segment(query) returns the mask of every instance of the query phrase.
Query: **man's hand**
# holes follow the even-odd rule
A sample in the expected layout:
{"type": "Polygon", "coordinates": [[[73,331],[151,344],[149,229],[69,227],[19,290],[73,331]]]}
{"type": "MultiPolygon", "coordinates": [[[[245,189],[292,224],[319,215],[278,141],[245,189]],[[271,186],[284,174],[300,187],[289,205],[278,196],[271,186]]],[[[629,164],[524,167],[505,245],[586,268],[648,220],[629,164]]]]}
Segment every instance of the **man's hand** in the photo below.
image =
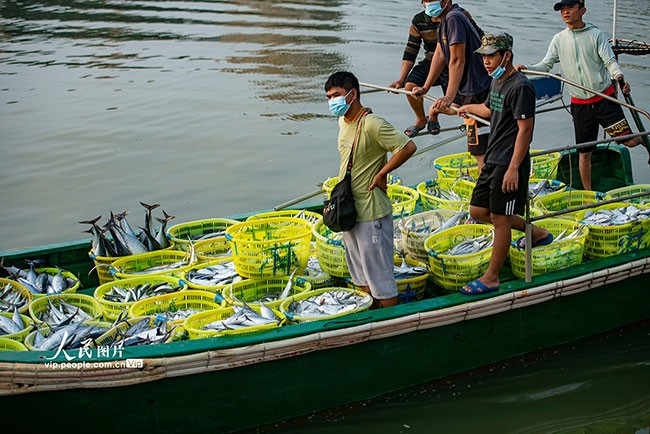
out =
{"type": "Polygon", "coordinates": [[[437,112],[443,112],[448,108],[450,107],[453,101],[452,99],[446,96],[445,96],[438,98],[433,104],[433,106],[437,112]]]}
{"type": "Polygon", "coordinates": [[[379,173],[373,178],[373,180],[369,187],[369,191],[373,190],[376,187],[380,188],[382,191],[386,192],[387,190],[387,176],[386,176],[379,173]]]}
{"type": "Polygon", "coordinates": [[[509,167],[505,174],[503,179],[502,190],[505,193],[512,193],[517,192],[518,188],[518,170],[513,168],[509,167]]]}
{"type": "Polygon", "coordinates": [[[387,87],[389,87],[397,89],[404,87],[404,85],[403,81],[399,80],[396,80],[388,85],[387,87]]]}
{"type": "Polygon", "coordinates": [[[526,65],[521,64],[518,64],[514,65],[515,70],[520,71],[523,69],[527,69],[526,65]]]}
{"type": "Polygon", "coordinates": [[[466,106],[460,106],[457,111],[458,116],[460,117],[467,118],[467,116],[469,112],[466,106]]]}
{"type": "Polygon", "coordinates": [[[423,95],[427,93],[429,89],[425,87],[421,87],[415,86],[411,91],[411,92],[414,96],[418,96],[423,95]]]}
{"type": "Polygon", "coordinates": [[[622,92],[624,95],[628,95],[630,93],[631,89],[629,82],[625,81],[622,74],[621,76],[620,73],[616,78],[617,82],[618,82],[622,92]],[[620,84],[623,83],[623,85],[620,84]]]}

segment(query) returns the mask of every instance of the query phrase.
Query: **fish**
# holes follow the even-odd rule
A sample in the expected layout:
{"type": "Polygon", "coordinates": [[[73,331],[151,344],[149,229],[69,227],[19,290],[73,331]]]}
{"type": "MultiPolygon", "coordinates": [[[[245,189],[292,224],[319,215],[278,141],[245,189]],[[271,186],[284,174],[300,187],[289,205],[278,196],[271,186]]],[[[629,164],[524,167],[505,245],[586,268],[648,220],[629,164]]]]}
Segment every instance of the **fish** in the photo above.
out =
{"type": "Polygon", "coordinates": [[[151,324],[151,320],[147,317],[134,322],[131,320],[123,320],[115,324],[114,328],[115,332],[106,342],[102,337],[102,345],[109,348],[118,347],[124,347],[159,344],[168,340],[175,328],[168,329],[167,325],[167,321],[158,321],[151,324]],[[127,324],[122,327],[121,324],[127,324]]]}
{"type": "Polygon", "coordinates": [[[539,197],[555,192],[564,188],[563,184],[557,181],[553,180],[544,179],[534,184],[529,184],[529,197],[532,198],[539,197]]]}
{"type": "Polygon", "coordinates": [[[353,291],[340,290],[336,290],[327,291],[300,301],[292,301],[287,308],[290,314],[306,317],[314,318],[354,311],[360,307],[368,304],[372,299],[369,294],[361,295],[353,291]]]}
{"type": "Polygon", "coordinates": [[[13,334],[21,332],[25,327],[19,315],[20,323],[16,322],[15,318],[10,318],[6,316],[0,315],[0,336],[4,334],[13,334]]]}
{"type": "Polygon", "coordinates": [[[432,235],[438,233],[455,226],[458,225],[463,218],[467,217],[468,214],[467,211],[463,211],[461,210],[455,214],[450,218],[442,225],[429,234],[432,235]]]}
{"type": "Polygon", "coordinates": [[[629,205],[611,209],[601,209],[596,211],[590,210],[586,211],[582,220],[583,223],[587,225],[602,226],[616,226],[650,218],[650,209],[640,209],[634,205],[629,205]]]}
{"type": "Polygon", "coordinates": [[[185,279],[194,284],[204,286],[218,286],[233,283],[234,279],[240,276],[235,269],[234,261],[228,261],[228,262],[216,264],[199,268],[190,269],[186,273],[185,279]]]}
{"type": "Polygon", "coordinates": [[[448,249],[445,254],[450,255],[464,255],[477,253],[492,246],[493,240],[493,234],[492,233],[473,238],[465,237],[465,241],[463,241],[448,249]]]}
{"type": "Polygon", "coordinates": [[[153,226],[152,211],[157,208],[160,207],[160,204],[147,204],[143,202],[139,203],[144,207],[146,211],[145,216],[145,227],[150,234],[155,234],[155,231],[153,226]]]}
{"type": "Polygon", "coordinates": [[[6,283],[0,290],[0,312],[13,312],[15,308],[19,310],[28,304],[28,299],[22,292],[14,288],[10,283],[6,283]]]}
{"type": "Polygon", "coordinates": [[[233,314],[222,320],[218,320],[201,326],[201,330],[222,331],[240,329],[248,327],[259,326],[271,324],[279,324],[280,320],[275,315],[269,307],[263,306],[269,311],[265,312],[259,313],[246,304],[242,306],[233,305],[233,314]]]}
{"type": "Polygon", "coordinates": [[[287,283],[285,287],[278,297],[278,299],[283,299],[289,296],[291,289],[293,285],[293,279],[297,271],[297,267],[291,274],[287,283]]]}
{"type": "Polygon", "coordinates": [[[126,303],[137,301],[159,295],[162,295],[176,292],[182,289],[181,285],[172,286],[172,285],[166,282],[161,282],[154,284],[148,283],[140,284],[130,288],[121,287],[118,280],[107,293],[103,293],[103,298],[108,301],[126,303]]]}
{"type": "MultiPolygon", "coordinates": [[[[67,277],[62,274],[66,271],[55,265],[57,273],[53,275],[45,271],[39,272],[34,269],[31,264],[29,270],[21,270],[21,272],[11,276],[10,279],[15,281],[26,287],[31,293],[39,295],[46,294],[48,295],[61,293],[73,287],[79,283],[78,278],[67,277]]],[[[25,261],[29,263],[34,262],[30,260],[25,261]]],[[[37,264],[42,265],[42,260],[37,264]]]]}
{"type": "Polygon", "coordinates": [[[169,214],[163,210],[164,219],[156,218],[156,219],[161,225],[160,229],[156,235],[156,240],[162,249],[169,247],[171,244],[166,234],[167,230],[167,223],[171,220],[175,218],[175,216],[169,214]]]}

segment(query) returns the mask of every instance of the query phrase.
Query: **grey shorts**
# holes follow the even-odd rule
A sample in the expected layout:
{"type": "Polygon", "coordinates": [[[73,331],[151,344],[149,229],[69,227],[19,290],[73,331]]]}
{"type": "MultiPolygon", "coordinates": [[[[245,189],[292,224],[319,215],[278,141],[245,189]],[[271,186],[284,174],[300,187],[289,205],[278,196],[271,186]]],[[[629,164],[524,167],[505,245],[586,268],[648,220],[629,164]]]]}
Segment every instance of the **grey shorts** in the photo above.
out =
{"type": "Polygon", "coordinates": [[[382,218],[368,222],[357,222],[354,228],[350,231],[343,232],[343,240],[346,250],[346,260],[354,285],[370,287],[372,296],[377,299],[385,299],[397,297],[398,293],[393,271],[394,265],[393,223],[391,214],[382,218]]]}

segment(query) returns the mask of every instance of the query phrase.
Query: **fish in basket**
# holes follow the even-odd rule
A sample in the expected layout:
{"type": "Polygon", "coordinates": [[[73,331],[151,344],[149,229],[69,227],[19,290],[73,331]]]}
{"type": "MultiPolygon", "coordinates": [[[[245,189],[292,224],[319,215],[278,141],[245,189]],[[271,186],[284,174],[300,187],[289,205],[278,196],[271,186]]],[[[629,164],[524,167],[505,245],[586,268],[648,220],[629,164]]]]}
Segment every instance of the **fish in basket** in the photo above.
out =
{"type": "Polygon", "coordinates": [[[329,287],[310,291],[306,291],[302,293],[284,300],[280,306],[282,312],[291,322],[306,322],[336,318],[353,313],[360,312],[369,309],[373,303],[373,299],[369,294],[355,289],[338,287],[329,287]]]}

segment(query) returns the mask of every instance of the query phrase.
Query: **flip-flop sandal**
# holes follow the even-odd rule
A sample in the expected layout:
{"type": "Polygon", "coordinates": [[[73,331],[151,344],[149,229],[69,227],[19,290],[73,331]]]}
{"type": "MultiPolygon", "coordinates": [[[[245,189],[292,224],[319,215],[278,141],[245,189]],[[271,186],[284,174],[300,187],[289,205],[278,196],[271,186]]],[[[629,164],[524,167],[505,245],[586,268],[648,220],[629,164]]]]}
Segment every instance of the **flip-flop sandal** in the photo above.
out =
{"type": "Polygon", "coordinates": [[[438,135],[440,132],[441,127],[439,122],[437,121],[433,121],[433,120],[427,122],[427,130],[430,134],[434,135],[438,135]]]}
{"type": "MultiPolygon", "coordinates": [[[[533,243],[533,248],[546,245],[551,244],[554,238],[553,234],[549,232],[549,234],[545,237],[533,243]]],[[[515,246],[516,247],[521,250],[525,249],[525,236],[523,236],[516,241],[515,246]]]]}
{"type": "Polygon", "coordinates": [[[473,295],[482,294],[499,290],[499,285],[491,287],[487,286],[478,279],[477,278],[460,289],[460,292],[467,295],[473,295]]]}
{"type": "Polygon", "coordinates": [[[424,129],[426,127],[418,127],[414,125],[411,125],[404,130],[404,134],[411,138],[416,137],[420,131],[424,129]]]}

